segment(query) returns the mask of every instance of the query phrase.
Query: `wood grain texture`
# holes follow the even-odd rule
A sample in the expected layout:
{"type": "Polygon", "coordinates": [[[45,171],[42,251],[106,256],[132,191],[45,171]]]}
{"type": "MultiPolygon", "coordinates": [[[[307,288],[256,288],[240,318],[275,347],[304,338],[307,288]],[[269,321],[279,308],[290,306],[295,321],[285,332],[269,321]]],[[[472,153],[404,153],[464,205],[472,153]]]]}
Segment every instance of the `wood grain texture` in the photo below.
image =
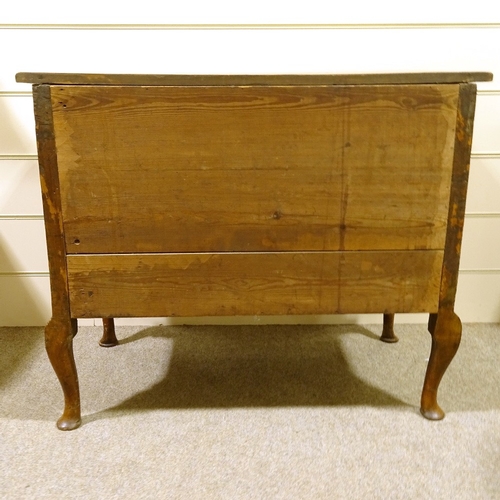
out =
{"type": "Polygon", "coordinates": [[[440,297],[440,308],[453,310],[458,282],[458,276],[465,212],[471,149],[476,97],[476,84],[471,84],[460,84],[459,101],[457,111],[453,165],[450,194],[449,210],[440,297]]]}
{"type": "Polygon", "coordinates": [[[80,424],[78,381],[72,348],[78,317],[104,317],[107,329],[103,344],[115,344],[113,317],[384,313],[384,340],[395,340],[392,328],[395,312],[429,312],[432,349],[422,396],[422,414],[434,420],[445,416],[436,399],[439,383],[459,344],[461,328],[454,306],[463,225],[476,87],[471,84],[403,84],[395,78],[383,85],[386,75],[366,78],[357,85],[333,85],[320,77],[256,77],[234,84],[239,77],[149,77],[153,83],[140,86],[134,77],[80,75],[89,85],[34,86],[35,111],[52,286],[53,316],[46,329],[46,348],[65,395],[65,410],[58,422],[59,429],[73,429],[80,424]]]}
{"type": "Polygon", "coordinates": [[[68,262],[72,317],[185,316],[348,313],[371,312],[412,312],[437,311],[443,251],[397,251],[393,252],[364,252],[254,253],[102,255],[69,255],[68,262]]]}
{"type": "Polygon", "coordinates": [[[38,157],[44,216],[51,287],[52,319],[56,318],[56,320],[69,322],[69,303],[66,260],[66,249],[64,237],[63,219],[61,207],[61,193],[58,172],[58,161],[56,151],[50,86],[41,85],[34,88],[33,92],[37,139],[38,157]]]}
{"type": "Polygon", "coordinates": [[[63,186],[62,207],[68,253],[97,253],[245,251],[440,249],[444,247],[452,165],[458,85],[403,86],[275,87],[54,87],[52,91],[60,181],[63,186]]]}
{"type": "Polygon", "coordinates": [[[490,81],[494,78],[491,72],[453,72],[419,73],[355,74],[284,75],[162,75],[140,74],[100,74],[46,73],[21,72],[16,74],[16,81],[24,83],[44,84],[93,85],[179,85],[186,86],[195,85],[199,86],[214,85],[218,86],[225,85],[356,85],[399,84],[427,84],[490,81]]]}
{"type": "Polygon", "coordinates": [[[43,206],[46,229],[47,245],[51,287],[52,316],[45,329],[45,346],[49,359],[61,385],[65,402],[64,411],[57,423],[60,430],[72,430],[81,424],[79,386],[73,351],[73,338],[77,332],[77,320],[70,317],[70,301],[69,296],[66,254],[61,206],[61,189],[59,181],[51,99],[49,86],[41,85],[34,89],[34,104],[37,132],[37,143],[43,206]]]}

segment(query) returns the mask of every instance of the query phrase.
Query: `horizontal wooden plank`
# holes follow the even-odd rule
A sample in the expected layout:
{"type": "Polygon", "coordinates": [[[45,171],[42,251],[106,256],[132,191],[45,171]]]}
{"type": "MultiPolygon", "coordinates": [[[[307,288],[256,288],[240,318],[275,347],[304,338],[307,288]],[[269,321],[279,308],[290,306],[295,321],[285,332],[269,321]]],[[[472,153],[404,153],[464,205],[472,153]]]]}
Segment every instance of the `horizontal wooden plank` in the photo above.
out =
{"type": "Polygon", "coordinates": [[[48,272],[47,252],[44,225],[44,220],[0,220],[0,273],[13,272],[48,272]]]}
{"type": "MultiPolygon", "coordinates": [[[[5,160],[0,159],[0,217],[4,216],[23,217],[27,215],[43,215],[37,159],[5,160]]],[[[500,152],[498,157],[484,158],[472,157],[467,200],[467,213],[496,213],[500,215],[500,198],[498,194],[500,187],[500,152]]]]}
{"type": "Polygon", "coordinates": [[[415,251],[411,252],[347,252],[178,254],[106,255],[68,255],[68,270],[72,317],[127,316],[187,316],[289,314],[315,314],[371,312],[431,312],[437,310],[443,251],[415,251]]]}
{"type": "Polygon", "coordinates": [[[64,223],[69,253],[306,250],[339,250],[443,248],[447,217],[458,85],[416,86],[304,87],[54,87],[52,91],[64,223]]]}
{"type": "MultiPolygon", "coordinates": [[[[0,90],[28,89],[28,85],[15,82],[14,74],[21,71],[62,72],[69,73],[220,74],[354,74],[374,73],[486,71],[500,76],[500,59],[496,53],[500,40],[500,28],[457,29],[339,30],[237,30],[93,30],[0,30],[0,46],[16,48],[3,51],[0,72],[0,90]],[[175,47],[168,55],[167,59],[160,57],[143,57],[150,52],[151,47],[175,47]],[[54,58],[50,51],[33,51],[34,46],[57,47],[58,58],[54,58]],[[348,50],[335,50],[335,57],[325,57],[324,47],[348,47],[348,50]]],[[[496,81],[483,83],[480,88],[500,88],[498,76],[496,81]]]]}
{"type": "Polygon", "coordinates": [[[0,159],[0,216],[5,215],[21,216],[28,215],[40,215],[43,213],[37,160],[4,160],[0,159]]]}
{"type": "MultiPolygon", "coordinates": [[[[497,235],[500,234],[500,228],[496,228],[500,219],[500,198],[498,194],[500,187],[500,159],[472,159],[467,209],[471,213],[498,213],[498,220],[489,216],[483,217],[466,218],[461,261],[461,267],[465,269],[485,269],[500,268],[500,249],[497,235]]],[[[38,272],[47,270],[45,237],[42,221],[11,220],[7,221],[0,220],[0,234],[2,242],[0,251],[4,251],[4,258],[0,260],[0,272],[14,271],[19,272],[38,272]]],[[[37,161],[32,160],[23,161],[0,161],[0,219],[3,214],[12,214],[20,216],[27,214],[42,213],[37,161]]]]}
{"type": "MultiPolygon", "coordinates": [[[[50,286],[48,277],[0,276],[0,326],[44,326],[50,318],[50,286]]],[[[461,273],[457,295],[456,310],[463,322],[489,322],[496,323],[500,321],[500,273],[461,273]]],[[[265,324],[269,323],[292,324],[326,324],[330,323],[359,324],[380,323],[381,319],[378,315],[313,315],[273,316],[206,316],[175,318],[124,318],[117,321],[117,325],[182,324],[215,324],[220,325],[243,324],[265,324]]],[[[397,314],[395,322],[412,323],[420,323],[428,321],[426,314],[397,314]]],[[[80,319],[79,324],[91,325],[95,322],[91,319],[80,319]]],[[[95,320],[97,325],[101,324],[101,320],[95,320]]]]}
{"type": "Polygon", "coordinates": [[[226,86],[259,85],[366,85],[393,84],[432,84],[492,81],[493,74],[485,72],[440,73],[397,73],[307,75],[300,74],[294,75],[188,75],[106,74],[58,73],[30,73],[22,72],[16,74],[16,82],[23,83],[65,85],[102,85],[183,86],[226,86]]]}

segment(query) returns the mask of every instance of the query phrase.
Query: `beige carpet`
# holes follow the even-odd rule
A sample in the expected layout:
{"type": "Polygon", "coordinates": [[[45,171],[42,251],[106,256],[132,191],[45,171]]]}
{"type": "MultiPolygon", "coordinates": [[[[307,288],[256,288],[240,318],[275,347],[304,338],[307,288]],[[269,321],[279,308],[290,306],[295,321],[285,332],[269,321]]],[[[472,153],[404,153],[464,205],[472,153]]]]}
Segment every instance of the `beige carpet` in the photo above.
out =
{"type": "Polygon", "coordinates": [[[44,352],[42,328],[0,328],[0,499],[335,499],[500,499],[500,325],[465,325],[461,348],[441,383],[440,402],[448,416],[441,422],[428,422],[419,415],[418,405],[431,340],[424,325],[396,325],[400,343],[391,346],[378,341],[380,326],[230,326],[117,327],[121,345],[110,350],[98,347],[100,328],[82,327],[74,343],[82,393],[83,427],[65,434],[54,427],[62,407],[62,393],[44,352]]]}

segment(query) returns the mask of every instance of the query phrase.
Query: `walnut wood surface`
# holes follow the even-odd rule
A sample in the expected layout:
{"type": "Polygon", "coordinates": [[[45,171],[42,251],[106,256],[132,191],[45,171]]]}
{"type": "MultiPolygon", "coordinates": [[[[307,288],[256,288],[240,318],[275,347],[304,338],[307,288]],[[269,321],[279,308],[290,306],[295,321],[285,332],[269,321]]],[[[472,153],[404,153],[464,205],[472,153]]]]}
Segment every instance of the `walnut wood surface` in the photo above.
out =
{"type": "Polygon", "coordinates": [[[60,191],[51,102],[49,86],[42,85],[35,88],[33,93],[41,187],[47,240],[48,256],[51,284],[52,317],[45,329],[45,346],[51,364],[60,382],[64,397],[64,411],[56,424],[60,430],[73,430],[81,424],[79,386],[73,351],[73,338],[77,332],[77,320],[70,317],[70,312],[67,273],[66,250],[64,241],[60,191]]]}
{"type": "Polygon", "coordinates": [[[60,319],[69,319],[69,303],[66,264],[66,247],[64,239],[64,232],[61,205],[61,195],[58,170],[58,162],[55,141],[51,98],[49,86],[42,85],[35,88],[33,92],[35,117],[37,130],[37,136],[38,158],[47,243],[49,267],[51,278],[51,292],[52,316],[60,319]]]}
{"type": "Polygon", "coordinates": [[[429,312],[432,347],[421,400],[421,412],[429,420],[445,416],[436,400],[439,384],[460,343],[461,325],[454,309],[462,234],[476,90],[475,85],[460,82],[491,80],[491,73],[403,75],[218,76],[18,74],[18,81],[33,81],[40,168],[50,270],[53,315],[45,331],[47,351],[63,390],[66,405],[57,426],[65,431],[76,428],[81,422],[78,382],[72,347],[78,317],[104,317],[106,329],[104,339],[115,343],[113,316],[165,316],[351,313],[384,312],[386,338],[395,339],[392,329],[395,312],[429,312]],[[58,85],[38,85],[49,80],[58,85]]]}
{"type": "Polygon", "coordinates": [[[437,395],[440,382],[447,368],[457,352],[461,339],[462,327],[460,319],[453,310],[458,282],[458,275],[469,169],[476,94],[476,86],[472,84],[464,84],[460,86],[455,135],[454,155],[450,194],[449,213],[440,290],[439,309],[438,314],[431,314],[429,318],[429,331],[432,336],[432,346],[421,398],[421,414],[431,420],[439,420],[444,418],[444,412],[438,404],[437,395]]]}
{"type": "Polygon", "coordinates": [[[458,277],[461,247],[464,223],[472,141],[473,126],[475,110],[476,94],[476,84],[462,84],[460,88],[455,131],[455,139],[452,176],[450,190],[450,197],[447,229],[445,247],[445,252],[440,300],[440,308],[454,308],[458,277]]]}
{"type": "Polygon", "coordinates": [[[39,84],[104,85],[181,85],[185,86],[194,85],[328,85],[424,84],[492,81],[493,75],[487,72],[454,72],[420,73],[359,74],[278,75],[162,75],[140,74],[114,74],[46,73],[21,72],[16,75],[16,82],[39,84]]]}
{"type": "Polygon", "coordinates": [[[383,328],[382,333],[380,339],[381,340],[387,343],[394,343],[399,341],[398,337],[395,335],[394,328],[394,314],[386,313],[383,316],[383,328]]]}
{"type": "Polygon", "coordinates": [[[275,314],[302,314],[380,312],[410,312],[437,311],[442,258],[442,251],[393,252],[363,252],[255,253],[100,255],[68,256],[68,262],[72,315],[76,317],[122,316],[189,316],[275,314]]]}
{"type": "Polygon", "coordinates": [[[67,253],[105,253],[223,251],[344,250],[443,249],[445,240],[458,92],[458,85],[417,85],[409,86],[347,87],[193,87],[54,87],[52,93],[67,253]]]}

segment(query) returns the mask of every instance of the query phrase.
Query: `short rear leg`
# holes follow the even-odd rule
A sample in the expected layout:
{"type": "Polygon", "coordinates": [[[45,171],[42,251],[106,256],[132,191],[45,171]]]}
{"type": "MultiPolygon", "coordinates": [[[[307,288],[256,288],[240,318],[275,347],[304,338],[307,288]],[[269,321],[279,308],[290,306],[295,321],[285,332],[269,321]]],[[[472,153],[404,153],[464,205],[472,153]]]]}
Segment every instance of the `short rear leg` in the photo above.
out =
{"type": "Polygon", "coordinates": [[[116,337],[115,331],[114,318],[103,318],[103,335],[100,341],[99,340],[99,345],[103,347],[112,347],[118,345],[118,341],[116,337]]]}
{"type": "Polygon", "coordinates": [[[383,330],[380,339],[381,340],[387,343],[393,343],[398,342],[398,338],[394,332],[394,314],[383,314],[383,330]]]}

